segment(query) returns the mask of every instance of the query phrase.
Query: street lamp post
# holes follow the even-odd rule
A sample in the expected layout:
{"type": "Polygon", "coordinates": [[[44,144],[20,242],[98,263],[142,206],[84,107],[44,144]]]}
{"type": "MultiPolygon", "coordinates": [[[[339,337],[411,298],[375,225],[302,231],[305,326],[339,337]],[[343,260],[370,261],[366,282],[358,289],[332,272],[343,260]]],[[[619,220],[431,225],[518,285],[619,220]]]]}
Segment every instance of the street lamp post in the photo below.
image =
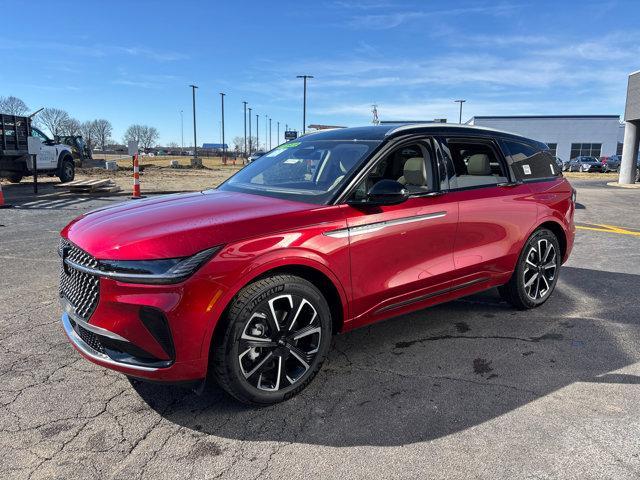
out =
{"type": "Polygon", "coordinates": [[[248,113],[249,123],[248,121],[249,127],[249,150],[248,152],[249,156],[251,155],[252,151],[252,143],[251,124],[251,116],[252,108],[249,107],[248,109],[248,113]]]}
{"type": "Polygon", "coordinates": [[[271,150],[272,136],[272,118],[269,118],[269,150],[271,150]]]}
{"type": "Polygon", "coordinates": [[[260,150],[259,141],[259,114],[256,114],[256,151],[260,150]]]}
{"type": "Polygon", "coordinates": [[[226,154],[225,133],[225,129],[224,106],[224,97],[226,94],[222,92],[220,92],[221,100],[221,106],[222,126],[221,124],[222,132],[222,141],[223,157],[222,161],[225,166],[227,162],[226,154]]]}
{"type": "Polygon", "coordinates": [[[276,146],[278,146],[280,145],[279,128],[280,123],[278,120],[277,125],[277,133],[276,146]]]}
{"type": "Polygon", "coordinates": [[[243,101],[244,111],[244,156],[246,159],[247,155],[247,124],[246,120],[247,108],[247,103],[249,102],[243,101]]]}
{"type": "Polygon", "coordinates": [[[459,124],[463,123],[462,122],[462,115],[463,103],[467,102],[466,101],[465,99],[458,99],[460,100],[455,100],[454,103],[458,103],[460,104],[459,113],[459,124]]]}
{"type": "Polygon", "coordinates": [[[264,115],[265,119],[265,150],[268,150],[268,123],[267,121],[269,117],[266,114],[264,115]]]}
{"type": "Polygon", "coordinates": [[[297,78],[302,78],[304,87],[303,88],[303,136],[306,130],[306,99],[307,83],[307,79],[313,79],[314,77],[310,75],[298,75],[297,78]]]}
{"type": "Polygon", "coordinates": [[[195,91],[198,87],[194,85],[189,85],[192,89],[192,102],[193,118],[193,122],[194,144],[194,152],[193,159],[197,158],[197,144],[196,121],[196,116],[195,95],[195,91]]]}

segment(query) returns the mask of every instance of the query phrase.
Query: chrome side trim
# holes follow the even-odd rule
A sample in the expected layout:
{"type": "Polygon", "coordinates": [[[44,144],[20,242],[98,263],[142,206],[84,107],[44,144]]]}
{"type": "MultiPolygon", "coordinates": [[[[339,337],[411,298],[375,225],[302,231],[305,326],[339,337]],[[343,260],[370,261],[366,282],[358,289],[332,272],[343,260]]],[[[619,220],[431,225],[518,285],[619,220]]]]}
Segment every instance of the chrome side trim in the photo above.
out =
{"type": "Polygon", "coordinates": [[[65,298],[61,298],[60,301],[61,306],[65,312],[74,322],[78,324],[85,329],[102,336],[110,338],[114,340],[126,342],[131,343],[129,340],[115,333],[103,328],[92,325],[87,322],[83,319],[78,316],[69,302],[65,298]]]}
{"type": "Polygon", "coordinates": [[[357,235],[372,233],[388,227],[428,220],[444,217],[448,213],[445,211],[441,211],[427,214],[401,218],[399,219],[376,222],[369,224],[345,228],[324,232],[323,235],[335,238],[344,238],[357,235]]]}
{"type": "Polygon", "coordinates": [[[61,319],[62,324],[65,332],[72,344],[82,353],[94,360],[108,365],[122,367],[134,370],[151,372],[159,370],[157,368],[134,365],[115,361],[108,356],[97,351],[92,348],[82,340],[72,327],[71,322],[67,313],[63,312],[61,319]]]}

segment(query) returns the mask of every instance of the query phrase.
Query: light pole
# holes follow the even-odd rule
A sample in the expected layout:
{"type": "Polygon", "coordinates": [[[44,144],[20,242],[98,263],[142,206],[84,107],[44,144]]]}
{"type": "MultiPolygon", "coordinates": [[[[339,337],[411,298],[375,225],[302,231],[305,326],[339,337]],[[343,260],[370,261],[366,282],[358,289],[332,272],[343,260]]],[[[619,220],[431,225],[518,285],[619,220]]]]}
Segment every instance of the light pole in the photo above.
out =
{"type": "Polygon", "coordinates": [[[252,144],[251,125],[251,116],[252,108],[249,107],[248,109],[248,113],[249,123],[248,121],[249,127],[249,156],[251,155],[252,151],[252,144]]]}
{"type": "Polygon", "coordinates": [[[189,85],[192,89],[192,100],[193,118],[193,122],[194,144],[194,152],[193,159],[197,158],[197,145],[196,122],[196,116],[195,95],[195,91],[198,87],[194,85],[189,85]]]}
{"type": "Polygon", "coordinates": [[[180,110],[181,124],[181,155],[183,154],[184,150],[184,133],[183,114],[183,110],[180,110]]]}
{"type": "Polygon", "coordinates": [[[466,101],[465,99],[458,99],[460,100],[455,100],[454,103],[458,103],[460,104],[459,115],[459,124],[463,123],[462,122],[462,115],[463,103],[467,102],[466,101]]]}
{"type": "Polygon", "coordinates": [[[297,78],[302,78],[304,87],[303,88],[303,136],[306,130],[306,99],[307,83],[307,79],[313,79],[314,77],[310,75],[298,75],[297,78]]]}
{"type": "Polygon", "coordinates": [[[244,111],[244,156],[246,159],[247,155],[247,124],[246,120],[247,108],[247,103],[249,102],[243,101],[244,111]]]}
{"type": "Polygon", "coordinates": [[[268,139],[267,141],[268,133],[268,123],[267,121],[269,117],[266,114],[264,115],[265,119],[265,150],[268,150],[268,139]]]}
{"type": "Polygon", "coordinates": [[[269,148],[271,151],[272,135],[272,118],[269,118],[269,148]]]}
{"type": "Polygon", "coordinates": [[[225,127],[224,106],[224,97],[226,94],[222,92],[220,92],[221,100],[221,108],[222,124],[221,129],[222,127],[222,142],[223,154],[223,158],[222,162],[226,165],[227,161],[226,156],[225,131],[225,127]]]}
{"type": "Polygon", "coordinates": [[[259,114],[256,114],[256,151],[260,150],[259,141],[259,114]]]}
{"type": "Polygon", "coordinates": [[[279,128],[280,123],[278,120],[277,125],[277,133],[276,146],[278,146],[280,145],[279,128]]]}

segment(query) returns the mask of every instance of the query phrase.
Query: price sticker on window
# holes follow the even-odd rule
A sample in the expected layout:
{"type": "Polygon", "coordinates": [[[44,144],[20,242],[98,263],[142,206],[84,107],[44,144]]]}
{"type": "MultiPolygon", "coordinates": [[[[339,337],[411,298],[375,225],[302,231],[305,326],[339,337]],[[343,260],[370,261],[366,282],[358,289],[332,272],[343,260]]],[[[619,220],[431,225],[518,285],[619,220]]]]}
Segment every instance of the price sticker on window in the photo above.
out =
{"type": "Polygon", "coordinates": [[[524,174],[527,175],[531,175],[531,169],[529,165],[527,164],[526,164],[522,166],[524,174]]]}

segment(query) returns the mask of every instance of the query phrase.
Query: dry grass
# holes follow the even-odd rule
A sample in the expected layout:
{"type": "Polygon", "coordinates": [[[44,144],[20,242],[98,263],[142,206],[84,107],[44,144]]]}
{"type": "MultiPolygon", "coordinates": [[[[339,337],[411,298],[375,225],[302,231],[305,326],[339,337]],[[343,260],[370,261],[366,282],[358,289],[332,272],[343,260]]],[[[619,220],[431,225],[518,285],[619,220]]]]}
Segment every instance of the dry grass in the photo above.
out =
{"type": "Polygon", "coordinates": [[[617,180],[619,177],[619,173],[615,172],[601,173],[575,172],[563,172],[563,175],[568,178],[581,179],[600,179],[610,181],[617,180]]]}
{"type": "MultiPolygon", "coordinates": [[[[190,167],[191,156],[156,156],[152,157],[146,156],[140,156],[139,161],[140,165],[151,165],[159,167],[168,167],[171,160],[178,160],[180,167],[190,167]]],[[[126,155],[115,155],[109,154],[105,155],[99,154],[94,154],[94,160],[115,160],[120,168],[132,168],[132,160],[130,156],[126,155]]],[[[224,167],[222,161],[222,157],[201,157],[204,166],[209,168],[224,167]]],[[[227,157],[227,166],[233,166],[233,158],[227,157]]],[[[236,162],[237,167],[242,165],[242,159],[238,158],[236,162]]]]}

